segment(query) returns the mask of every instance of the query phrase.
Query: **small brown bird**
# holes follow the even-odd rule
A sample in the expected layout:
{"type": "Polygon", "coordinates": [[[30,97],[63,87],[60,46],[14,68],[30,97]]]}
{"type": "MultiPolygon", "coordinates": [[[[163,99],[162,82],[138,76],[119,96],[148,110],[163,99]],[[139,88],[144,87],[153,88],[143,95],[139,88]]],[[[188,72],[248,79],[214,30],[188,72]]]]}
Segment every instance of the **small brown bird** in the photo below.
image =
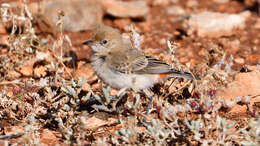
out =
{"type": "Polygon", "coordinates": [[[119,31],[115,29],[108,26],[100,25],[96,30],[94,34],[91,39],[83,43],[90,46],[92,50],[91,63],[92,66],[97,75],[107,84],[113,88],[120,89],[130,89],[139,90],[146,89],[151,87],[155,84],[166,80],[170,78],[186,78],[191,79],[195,78],[189,73],[179,71],[171,68],[170,65],[156,59],[146,56],[139,50],[128,44],[124,42],[121,35],[119,31]]]}
{"type": "MultiPolygon", "coordinates": [[[[186,72],[182,72],[171,68],[170,65],[158,60],[144,55],[141,51],[129,44],[123,41],[122,37],[119,31],[115,29],[108,26],[100,25],[102,26],[97,27],[96,31],[90,40],[82,43],[90,46],[92,50],[91,63],[92,66],[97,75],[107,84],[113,88],[120,89],[121,92],[127,89],[132,89],[135,91],[143,90],[148,97],[149,100],[146,112],[148,115],[152,100],[152,96],[149,88],[155,84],[166,80],[170,78],[181,78],[194,79],[194,78],[190,73],[186,72]]],[[[196,76],[195,80],[200,78],[196,76]]]]}

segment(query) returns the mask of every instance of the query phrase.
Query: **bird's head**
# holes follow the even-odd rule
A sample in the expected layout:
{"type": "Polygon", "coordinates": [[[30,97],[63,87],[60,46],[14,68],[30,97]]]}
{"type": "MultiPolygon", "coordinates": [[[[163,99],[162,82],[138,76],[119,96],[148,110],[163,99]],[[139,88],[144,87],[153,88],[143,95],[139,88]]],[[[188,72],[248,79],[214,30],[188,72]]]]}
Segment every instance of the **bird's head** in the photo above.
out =
{"type": "Polygon", "coordinates": [[[95,30],[93,35],[92,35],[91,39],[83,43],[84,45],[88,45],[96,55],[101,54],[99,55],[104,55],[108,53],[110,51],[114,49],[112,48],[117,48],[122,42],[122,40],[121,35],[119,31],[111,27],[103,25],[99,25],[95,30]]]}

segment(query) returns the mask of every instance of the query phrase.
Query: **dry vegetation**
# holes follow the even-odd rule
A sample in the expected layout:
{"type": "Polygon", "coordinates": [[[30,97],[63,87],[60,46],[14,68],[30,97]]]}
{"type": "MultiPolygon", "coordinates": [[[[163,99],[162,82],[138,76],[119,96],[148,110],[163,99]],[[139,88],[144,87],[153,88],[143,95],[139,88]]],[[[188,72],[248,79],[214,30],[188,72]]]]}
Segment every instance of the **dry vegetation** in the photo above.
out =
{"type": "MultiPolygon", "coordinates": [[[[53,145],[57,144],[76,145],[94,144],[107,145],[260,145],[260,130],[259,103],[251,104],[253,99],[259,95],[238,96],[233,101],[217,98],[217,92],[220,87],[224,87],[234,80],[234,76],[240,72],[232,69],[234,58],[224,50],[218,47],[207,48],[208,50],[201,62],[191,70],[200,75],[201,81],[194,81],[179,79],[172,79],[153,88],[153,105],[148,115],[144,113],[149,99],[141,92],[126,91],[117,96],[117,91],[105,85],[95,77],[88,80],[82,77],[75,76],[75,72],[83,66],[87,68],[86,74],[93,73],[87,61],[79,61],[73,52],[65,53],[68,48],[78,47],[72,43],[77,37],[72,38],[66,33],[59,31],[47,35],[43,30],[39,30],[42,20],[30,12],[26,3],[19,3],[19,8],[14,9],[7,3],[1,5],[1,21],[8,36],[1,45],[0,60],[0,141],[1,145],[16,144],[23,144],[36,145],[40,144],[53,145]],[[228,113],[236,105],[246,106],[246,113],[228,113]]],[[[166,41],[165,51],[156,57],[171,63],[173,67],[183,70],[190,71],[191,66],[183,65],[178,57],[180,45],[171,41],[166,41]]],[[[56,25],[58,29],[63,30],[64,11],[57,14],[58,19],[56,25]]],[[[130,36],[138,48],[140,44],[140,37],[137,32],[133,31],[130,36]]]]}

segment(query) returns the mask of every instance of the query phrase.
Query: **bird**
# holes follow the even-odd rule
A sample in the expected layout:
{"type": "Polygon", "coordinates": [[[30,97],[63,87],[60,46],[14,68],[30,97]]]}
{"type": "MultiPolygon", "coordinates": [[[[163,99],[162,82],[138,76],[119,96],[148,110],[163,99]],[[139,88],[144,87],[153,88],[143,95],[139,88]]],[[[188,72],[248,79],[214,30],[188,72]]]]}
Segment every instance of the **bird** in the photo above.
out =
{"type": "Polygon", "coordinates": [[[170,78],[180,78],[195,79],[199,79],[199,76],[194,76],[190,73],[181,71],[174,69],[168,64],[162,61],[156,59],[152,57],[144,55],[142,51],[136,48],[132,45],[123,40],[121,33],[116,29],[105,25],[97,26],[91,38],[83,43],[83,45],[88,45],[91,49],[92,54],[90,60],[92,67],[99,78],[105,83],[111,87],[117,89],[122,89],[127,90],[132,89],[136,91],[144,90],[152,88],[156,84],[165,81],[170,78]]]}

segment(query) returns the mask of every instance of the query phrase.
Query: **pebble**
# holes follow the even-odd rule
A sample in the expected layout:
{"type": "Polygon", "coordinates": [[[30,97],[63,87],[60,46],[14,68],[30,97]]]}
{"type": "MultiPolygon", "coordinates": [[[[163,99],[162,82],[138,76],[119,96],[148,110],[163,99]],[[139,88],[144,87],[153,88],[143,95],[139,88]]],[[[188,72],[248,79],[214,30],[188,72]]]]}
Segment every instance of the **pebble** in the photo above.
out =
{"type": "Polygon", "coordinates": [[[197,35],[201,37],[208,37],[215,38],[223,36],[230,36],[234,34],[236,32],[232,30],[239,28],[242,29],[245,27],[245,23],[246,19],[250,17],[251,13],[249,11],[245,11],[239,14],[230,14],[226,13],[210,12],[207,11],[191,15],[190,19],[188,20],[188,24],[190,28],[189,32],[197,32],[197,35]]]}
{"type": "Polygon", "coordinates": [[[108,14],[113,16],[116,17],[120,17],[125,18],[129,17],[134,18],[144,18],[148,15],[149,9],[148,5],[147,5],[146,1],[127,1],[109,0],[100,0],[101,4],[108,14]]]}
{"type": "Polygon", "coordinates": [[[68,0],[57,0],[53,1],[47,1],[43,12],[45,12],[44,14],[51,22],[55,26],[58,20],[57,19],[57,14],[60,10],[64,11],[65,14],[62,20],[63,24],[63,29],[66,31],[76,32],[84,30],[91,29],[97,25],[98,24],[102,23],[102,19],[104,14],[102,7],[96,0],[72,0],[74,1],[68,0]]]}
{"type": "Polygon", "coordinates": [[[244,64],[245,62],[246,61],[242,58],[238,57],[239,58],[235,58],[234,61],[236,63],[240,64],[244,64]]]}
{"type": "Polygon", "coordinates": [[[185,10],[181,7],[176,5],[173,5],[166,8],[166,13],[169,15],[184,15],[185,14],[185,10]]]}

